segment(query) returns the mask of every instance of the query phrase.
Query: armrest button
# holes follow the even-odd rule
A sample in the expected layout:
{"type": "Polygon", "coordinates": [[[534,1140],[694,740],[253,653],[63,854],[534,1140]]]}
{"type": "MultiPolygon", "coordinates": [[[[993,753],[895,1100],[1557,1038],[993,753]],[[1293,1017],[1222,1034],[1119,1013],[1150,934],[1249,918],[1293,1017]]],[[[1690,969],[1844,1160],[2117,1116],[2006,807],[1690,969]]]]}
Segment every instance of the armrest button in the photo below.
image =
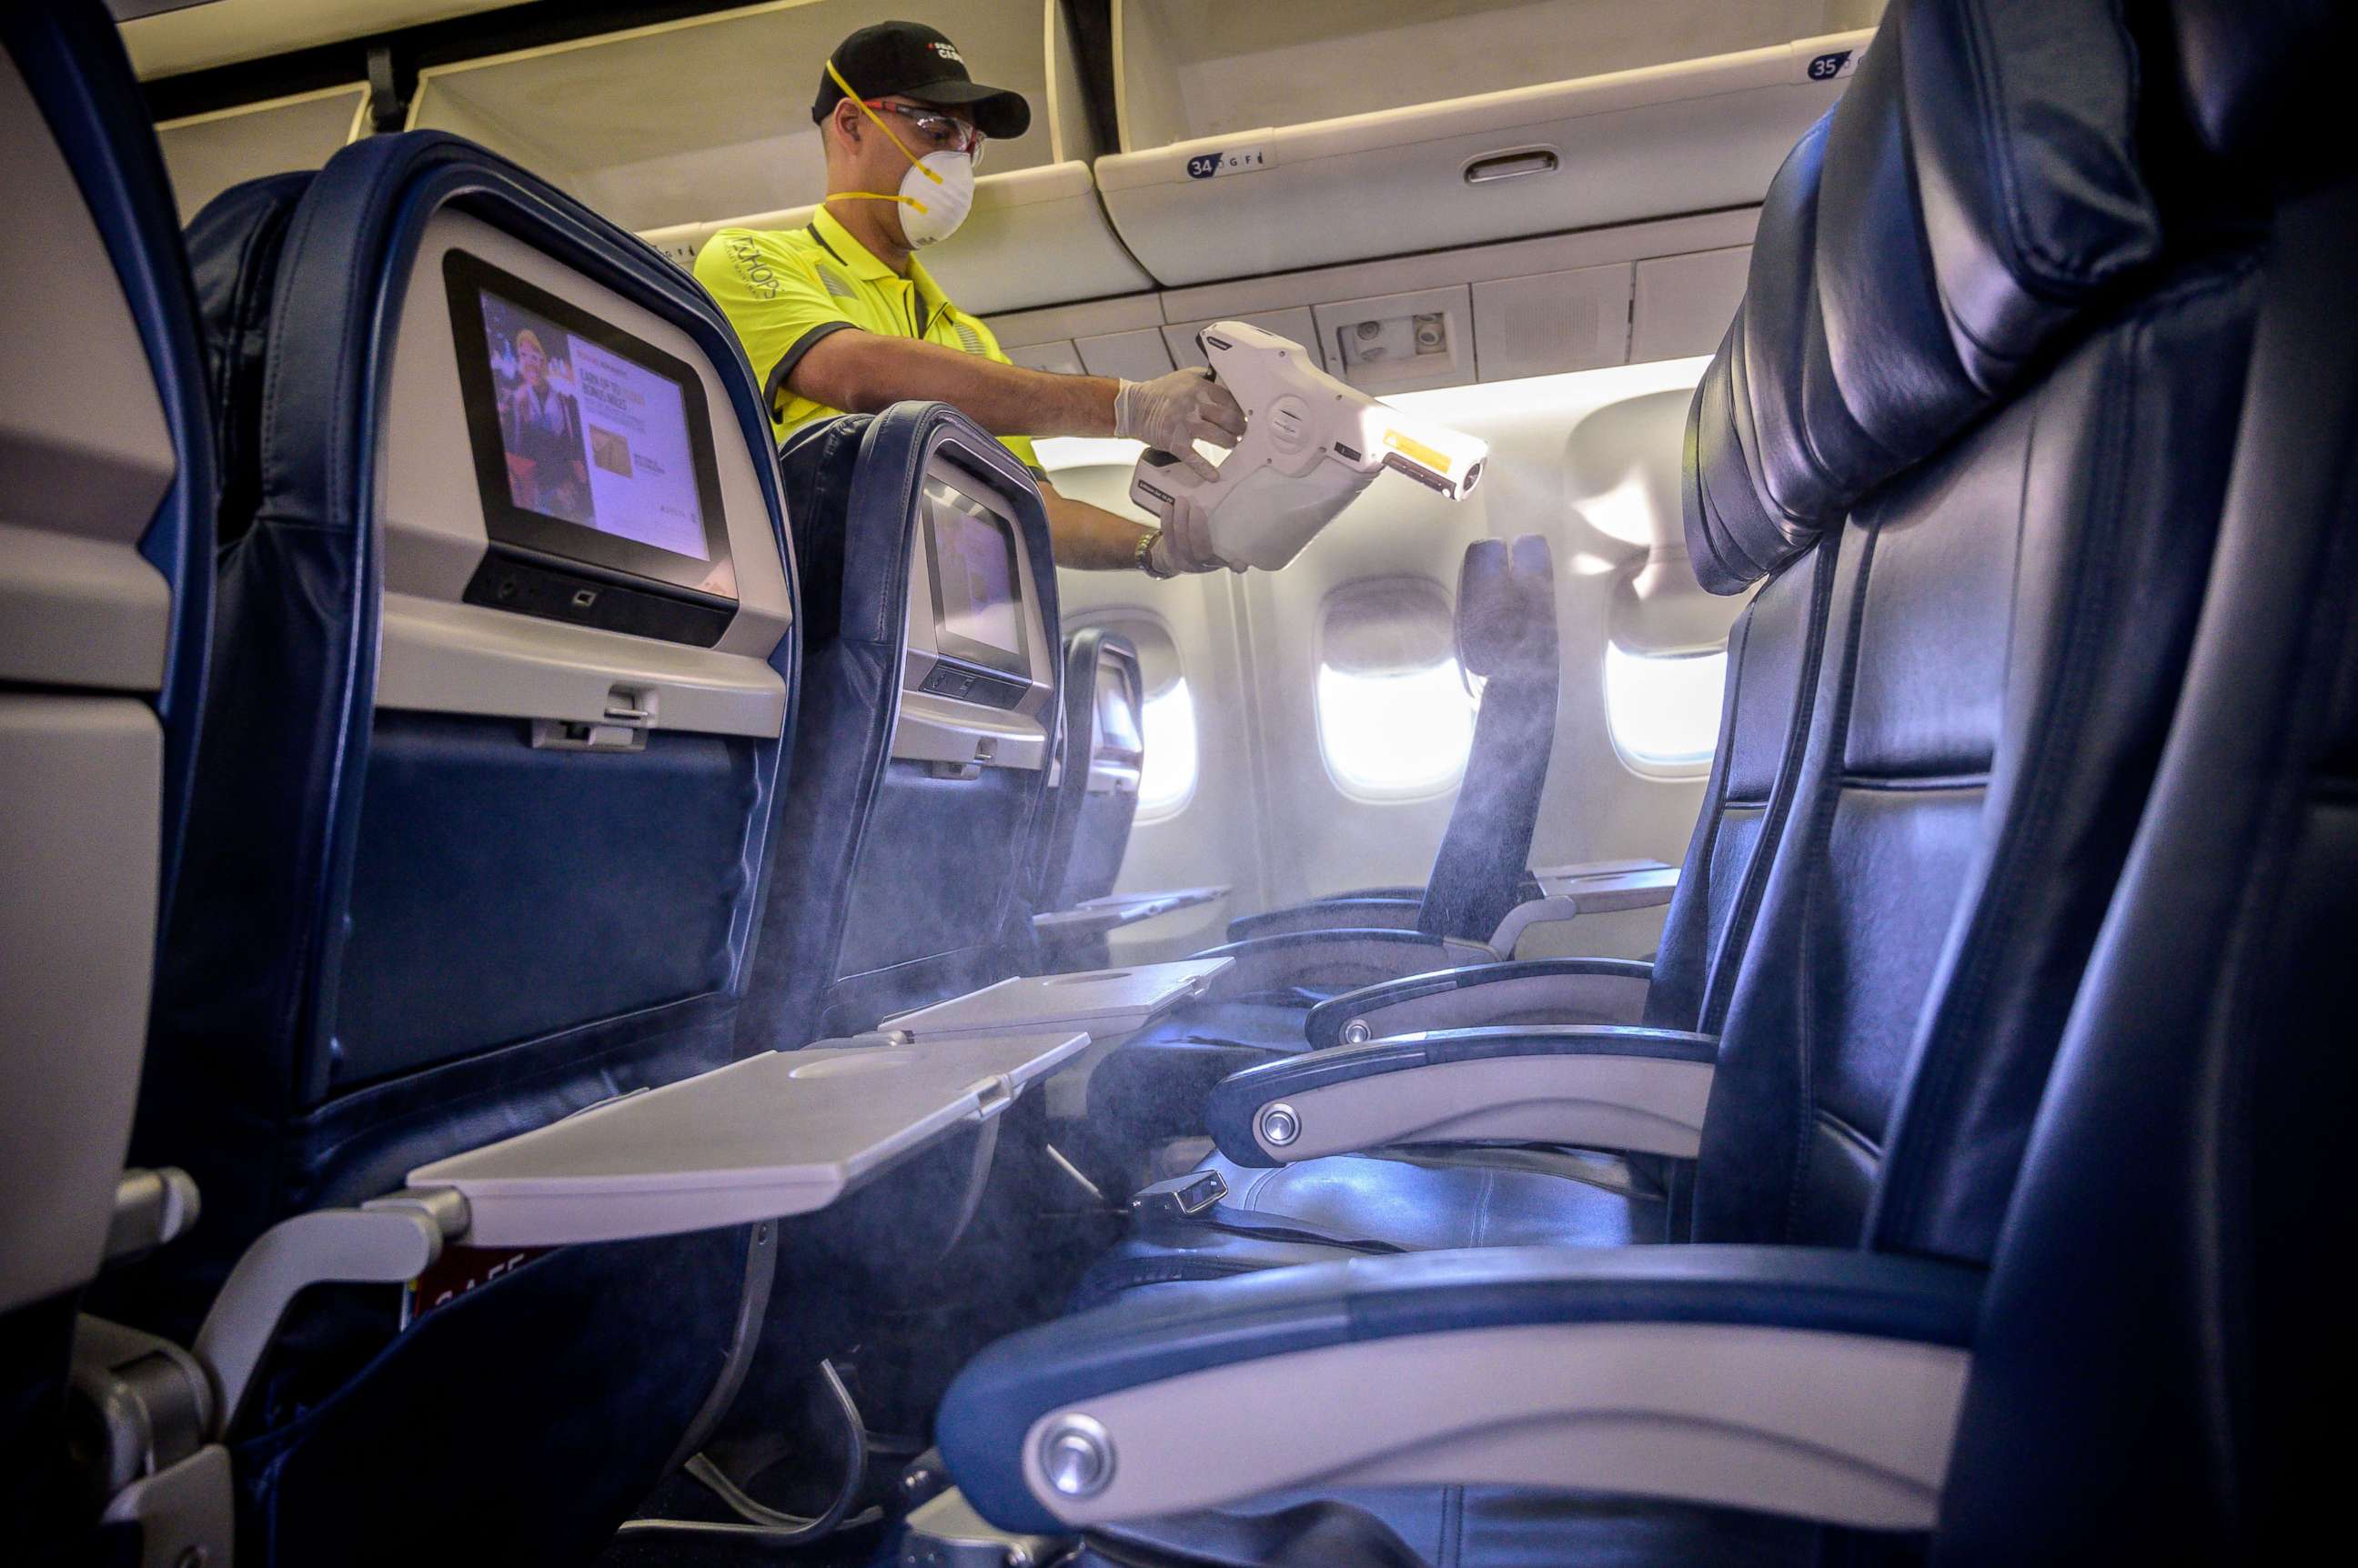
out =
{"type": "Polygon", "coordinates": [[[1264,1108],[1258,1119],[1258,1129],[1262,1139],[1271,1145],[1280,1147],[1291,1144],[1300,1135],[1301,1126],[1298,1115],[1290,1106],[1281,1102],[1264,1108]]]}
{"type": "Polygon", "coordinates": [[[1373,1037],[1371,1028],[1364,1019],[1352,1019],[1344,1025],[1340,1034],[1341,1043],[1347,1044],[1364,1044],[1373,1037]]]}
{"type": "Polygon", "coordinates": [[[1115,1459],[1110,1437],[1100,1423],[1084,1415],[1075,1414],[1060,1418],[1041,1436],[1040,1463],[1051,1487],[1062,1496],[1078,1498],[1094,1496],[1109,1485],[1114,1474],[1115,1459]]]}

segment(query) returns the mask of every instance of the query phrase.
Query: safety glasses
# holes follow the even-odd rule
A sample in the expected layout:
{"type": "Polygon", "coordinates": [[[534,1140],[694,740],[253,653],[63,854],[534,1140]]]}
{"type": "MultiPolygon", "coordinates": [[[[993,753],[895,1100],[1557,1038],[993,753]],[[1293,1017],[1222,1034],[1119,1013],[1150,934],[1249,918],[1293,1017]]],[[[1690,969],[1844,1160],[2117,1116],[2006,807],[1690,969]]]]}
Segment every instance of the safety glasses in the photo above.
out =
{"type": "Polygon", "coordinates": [[[913,127],[925,152],[953,151],[966,153],[979,166],[988,138],[978,127],[933,107],[885,98],[862,101],[868,107],[891,112],[913,127]]]}

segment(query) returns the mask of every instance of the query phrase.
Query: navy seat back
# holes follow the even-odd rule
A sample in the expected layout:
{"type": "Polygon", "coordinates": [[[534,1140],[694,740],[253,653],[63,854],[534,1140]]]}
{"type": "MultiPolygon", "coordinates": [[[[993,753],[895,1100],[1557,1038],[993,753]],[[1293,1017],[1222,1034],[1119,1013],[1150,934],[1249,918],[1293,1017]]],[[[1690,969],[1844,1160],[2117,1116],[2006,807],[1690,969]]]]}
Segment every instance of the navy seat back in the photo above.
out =
{"type": "Polygon", "coordinates": [[[1419,909],[1417,929],[1430,935],[1487,940],[1525,892],[1529,858],[1553,740],[1561,672],[1552,554],[1543,536],[1527,534],[1509,540],[1485,539],[1469,546],[1460,568],[1455,618],[1459,661],[1466,675],[1485,682],[1463,779],[1419,909]]]}
{"type": "MultiPolygon", "coordinates": [[[[1789,816],[1727,1004],[1696,1186],[1696,1239],[1850,1246],[1995,1265],[1938,1550],[1956,1562],[2276,1561],[2333,1527],[2339,1452],[2316,1439],[2346,1407],[2354,1366],[2328,1277],[2347,1208],[2332,1169],[2347,1104],[2353,664],[2348,208],[2275,241],[2306,264],[2313,342],[2285,333],[2312,373],[2244,407],[2262,270],[2234,190],[2148,189],[2142,148],[2168,137],[2169,74],[2100,1],[2033,6],[1895,4],[1844,99],[1779,173],[1762,215],[1745,304],[1698,391],[1690,427],[1689,546],[1708,583],[1726,592],[1813,549],[1832,565],[1826,632],[1789,816]],[[2238,451],[2238,419],[2276,437],[2263,454],[2238,451]],[[2330,510],[2277,538],[2278,511],[2330,510]]],[[[1913,1561],[1924,1544],[1618,1500],[1441,1487],[1314,1493],[1109,1530],[1108,1558],[1246,1541],[1254,1561],[1297,1554],[1426,1562],[1913,1561]]]]}
{"type": "MultiPolygon", "coordinates": [[[[195,224],[223,452],[242,513],[225,530],[206,722],[226,737],[198,771],[183,884],[168,935],[134,1152],[196,1174],[205,1212],[190,1236],[107,1286],[109,1313],[176,1337],[189,1335],[239,1254],[279,1219],[397,1190],[411,1168],[730,1059],[795,681],[791,561],[760,400],[718,309],[649,249],[523,171],[460,139],[421,133],[355,144],[309,181],[276,179],[226,193],[195,224]],[[481,515],[457,387],[442,255],[458,249],[502,261],[665,337],[705,388],[742,604],[712,650],[744,698],[725,714],[679,708],[669,643],[509,612],[462,595],[486,557],[483,534],[449,530],[481,515]],[[600,749],[577,709],[638,684],[676,699],[627,744],[600,749]],[[535,693],[511,677],[527,665],[560,683],[535,693]]],[[[364,1535],[384,1553],[444,1561],[587,1552],[660,1475],[722,1367],[749,1251],[741,1230],[548,1253],[412,1322],[397,1290],[314,1291],[298,1303],[230,1436],[239,1485],[241,1556],[296,1563],[331,1560],[364,1535]]]]}
{"type": "Polygon", "coordinates": [[[1770,189],[1744,305],[1698,390],[1691,423],[1690,548],[1706,585],[1726,591],[1819,538],[1836,554],[1827,637],[1789,826],[1764,883],[1757,930],[1731,994],[1697,1180],[1696,1238],[1856,1244],[1986,1260],[2063,1020],[2151,779],[2210,557],[2249,340],[2252,258],[2201,231],[2183,247],[2168,242],[2137,160],[2136,58],[2106,7],[2061,7],[2037,22],[1926,5],[1895,8],[1841,104],[1798,147],[1770,189]]]}
{"type": "Polygon", "coordinates": [[[6,147],[11,212],[0,246],[0,487],[7,510],[0,538],[0,1098],[10,1107],[0,1143],[0,1509],[13,1550],[28,1562],[68,1561],[92,1523],[67,1466],[65,1380],[81,1289],[100,1269],[135,1105],[160,912],[169,899],[195,744],[210,615],[214,488],[190,289],[162,158],[113,21],[97,4],[14,5],[0,13],[0,144],[6,147]]]}
{"type": "Polygon", "coordinates": [[[223,191],[189,220],[185,239],[196,286],[222,517],[233,522],[235,533],[223,535],[219,543],[230,544],[252,524],[258,510],[261,470],[259,408],[268,354],[272,304],[289,222],[317,171],[300,170],[252,179],[223,191]]]}
{"type": "Polygon", "coordinates": [[[1819,670],[1835,552],[1812,544],[1767,575],[1730,631],[1720,728],[1703,802],[1668,912],[1646,995],[1643,1021],[1651,1026],[1716,1032],[1758,914],[1762,882],[1789,820],[1792,789],[1819,670]]]}
{"type": "Polygon", "coordinates": [[[1087,627],[1065,639],[1059,739],[1061,767],[1044,838],[1040,882],[1043,909],[1065,909],[1113,893],[1136,815],[1143,739],[1143,679],[1136,650],[1127,638],[1104,627],[1087,627]]]}
{"type": "Polygon", "coordinates": [[[2331,1282],[2353,1240],[2343,1141],[2358,1079],[2350,1037],[2358,995],[2358,338],[2348,307],[2349,258],[2358,244],[2358,198],[2333,71],[2353,43],[2349,14],[2331,6],[2193,5],[2177,7],[2177,62],[2204,146],[2248,191],[2281,193],[2221,543],[2176,722],[2114,907],[2073,1012],[1994,1260],[1934,1558],[1939,1563],[2119,1560],[2253,1563],[2288,1561],[2341,1528],[2346,1445],[2333,1439],[2358,1385],[2344,1291],[2331,1282]]]}
{"type": "Polygon", "coordinates": [[[1030,475],[975,424],[944,404],[911,404],[809,427],[790,438],[778,454],[803,572],[805,670],[791,792],[781,818],[741,1046],[748,1054],[868,1029],[887,1014],[949,997],[1013,974],[1024,964],[1038,870],[1030,850],[1049,802],[1044,743],[1035,766],[951,767],[894,754],[926,464],[946,448],[1010,506],[1031,568],[1023,591],[1053,639],[1058,620],[1046,519],[1030,475]]]}

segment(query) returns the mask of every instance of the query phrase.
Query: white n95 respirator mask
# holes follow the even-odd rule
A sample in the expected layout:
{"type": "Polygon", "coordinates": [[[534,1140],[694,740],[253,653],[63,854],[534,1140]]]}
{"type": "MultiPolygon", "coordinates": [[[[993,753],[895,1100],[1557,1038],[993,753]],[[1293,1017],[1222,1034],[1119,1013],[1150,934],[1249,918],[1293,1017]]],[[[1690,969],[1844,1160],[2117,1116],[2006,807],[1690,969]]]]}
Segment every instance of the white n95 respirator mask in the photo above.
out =
{"type": "Polygon", "coordinates": [[[911,164],[895,194],[862,191],[837,192],[838,198],[886,200],[901,203],[903,235],[912,249],[922,249],[949,237],[965,221],[973,205],[976,178],[973,154],[947,148],[918,157],[841,75],[831,59],[826,63],[828,74],[861,112],[911,164]]]}
{"type": "Polygon", "coordinates": [[[914,165],[903,178],[896,200],[902,203],[901,218],[904,235],[913,249],[922,249],[948,237],[966,221],[974,202],[976,175],[971,157],[957,151],[942,151],[930,154],[914,165]]]}

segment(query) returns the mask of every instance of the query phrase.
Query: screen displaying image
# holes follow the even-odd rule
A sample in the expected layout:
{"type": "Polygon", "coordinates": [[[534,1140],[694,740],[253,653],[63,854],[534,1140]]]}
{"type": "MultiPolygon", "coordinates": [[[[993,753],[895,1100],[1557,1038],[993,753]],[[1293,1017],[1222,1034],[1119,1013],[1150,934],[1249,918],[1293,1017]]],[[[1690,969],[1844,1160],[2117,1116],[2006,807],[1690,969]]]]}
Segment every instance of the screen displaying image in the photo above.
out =
{"type": "Polygon", "coordinates": [[[1006,654],[1012,666],[1021,668],[1024,650],[1021,607],[1016,589],[1016,558],[1011,534],[1004,522],[944,481],[928,479],[925,487],[937,591],[940,631],[1006,654]]]}
{"type": "Polygon", "coordinates": [[[681,384],[486,290],[479,293],[511,501],[518,508],[695,559],[709,559],[686,403],[681,384]]]}
{"type": "Polygon", "coordinates": [[[1101,665],[1098,671],[1096,697],[1102,749],[1133,754],[1142,753],[1144,749],[1137,712],[1131,702],[1129,685],[1118,669],[1101,665]]]}

